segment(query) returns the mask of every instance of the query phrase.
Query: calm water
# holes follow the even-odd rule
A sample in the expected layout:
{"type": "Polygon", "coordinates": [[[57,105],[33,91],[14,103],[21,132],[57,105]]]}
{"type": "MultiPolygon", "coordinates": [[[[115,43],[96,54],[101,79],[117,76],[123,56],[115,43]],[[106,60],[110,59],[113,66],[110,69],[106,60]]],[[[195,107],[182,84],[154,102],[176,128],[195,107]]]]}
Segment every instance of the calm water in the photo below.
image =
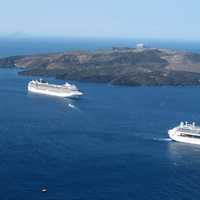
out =
{"type": "MultiPolygon", "coordinates": [[[[200,146],[170,142],[167,136],[167,129],[173,127],[181,120],[195,121],[200,123],[200,87],[123,87],[100,84],[85,83],[75,82],[85,96],[78,100],[63,99],[27,93],[25,84],[33,78],[18,76],[16,70],[6,70],[0,69],[0,76],[0,179],[0,199],[5,200],[108,200],[141,200],[145,199],[159,200],[200,199],[200,146]],[[44,194],[40,190],[44,187],[48,187],[48,192],[44,194]],[[74,104],[74,108],[69,107],[68,104],[74,104]]],[[[56,83],[63,83],[60,80],[48,79],[56,83]]]]}

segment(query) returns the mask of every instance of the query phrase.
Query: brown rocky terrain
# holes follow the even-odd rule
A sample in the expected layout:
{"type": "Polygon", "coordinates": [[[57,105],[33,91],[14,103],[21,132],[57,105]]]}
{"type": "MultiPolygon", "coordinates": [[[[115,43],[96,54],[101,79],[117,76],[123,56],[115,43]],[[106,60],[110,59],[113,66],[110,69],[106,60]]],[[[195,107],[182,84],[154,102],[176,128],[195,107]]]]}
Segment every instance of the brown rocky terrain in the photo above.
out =
{"type": "Polygon", "coordinates": [[[98,82],[108,82],[113,84],[130,85],[200,85],[200,54],[187,52],[178,52],[173,50],[163,49],[143,48],[139,49],[135,48],[114,48],[110,50],[103,50],[91,52],[69,52],[38,55],[16,56],[4,58],[0,59],[0,67],[5,68],[17,67],[23,69],[18,73],[22,75],[51,76],[62,79],[76,80],[98,82]]]}

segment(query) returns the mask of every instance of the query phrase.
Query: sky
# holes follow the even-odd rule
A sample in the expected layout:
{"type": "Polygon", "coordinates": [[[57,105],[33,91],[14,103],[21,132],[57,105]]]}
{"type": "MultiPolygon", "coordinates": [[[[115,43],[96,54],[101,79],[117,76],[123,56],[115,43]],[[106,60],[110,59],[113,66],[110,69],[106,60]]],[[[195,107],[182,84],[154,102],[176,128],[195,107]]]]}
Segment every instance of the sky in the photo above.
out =
{"type": "Polygon", "coordinates": [[[168,39],[200,40],[200,28],[199,24],[200,16],[200,0],[0,0],[0,35],[27,36],[83,37],[90,37],[127,38],[145,38],[168,39]]]}

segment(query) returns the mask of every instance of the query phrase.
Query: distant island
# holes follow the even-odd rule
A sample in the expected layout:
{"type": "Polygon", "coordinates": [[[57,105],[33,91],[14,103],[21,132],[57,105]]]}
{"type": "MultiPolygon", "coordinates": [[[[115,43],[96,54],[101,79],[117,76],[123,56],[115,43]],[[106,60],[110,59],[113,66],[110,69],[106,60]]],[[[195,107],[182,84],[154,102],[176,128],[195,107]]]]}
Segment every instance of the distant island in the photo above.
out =
{"type": "Polygon", "coordinates": [[[36,55],[14,56],[0,59],[0,68],[13,68],[17,67],[22,69],[19,73],[20,75],[37,76],[51,76],[59,79],[84,81],[97,82],[101,82],[122,85],[129,85],[136,86],[143,85],[147,86],[168,85],[200,85],[200,54],[188,52],[179,52],[174,50],[151,48],[146,48],[139,44],[136,48],[113,48],[109,50],[98,50],[91,52],[69,52],[45,54],[41,55],[36,55]]]}

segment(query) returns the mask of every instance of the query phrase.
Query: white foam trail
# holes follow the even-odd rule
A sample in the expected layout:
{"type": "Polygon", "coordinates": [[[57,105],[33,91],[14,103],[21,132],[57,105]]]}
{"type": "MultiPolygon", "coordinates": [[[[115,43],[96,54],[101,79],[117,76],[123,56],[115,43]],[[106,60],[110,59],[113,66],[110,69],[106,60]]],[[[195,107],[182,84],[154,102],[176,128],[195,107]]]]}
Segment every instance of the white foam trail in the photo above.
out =
{"type": "Polygon", "coordinates": [[[155,138],[152,140],[161,141],[173,141],[169,138],[155,138]]]}
{"type": "Polygon", "coordinates": [[[68,106],[68,107],[72,108],[76,108],[74,105],[69,103],[68,106]]]}
{"type": "Polygon", "coordinates": [[[68,106],[72,108],[74,108],[74,105],[69,103],[68,106]]]}

